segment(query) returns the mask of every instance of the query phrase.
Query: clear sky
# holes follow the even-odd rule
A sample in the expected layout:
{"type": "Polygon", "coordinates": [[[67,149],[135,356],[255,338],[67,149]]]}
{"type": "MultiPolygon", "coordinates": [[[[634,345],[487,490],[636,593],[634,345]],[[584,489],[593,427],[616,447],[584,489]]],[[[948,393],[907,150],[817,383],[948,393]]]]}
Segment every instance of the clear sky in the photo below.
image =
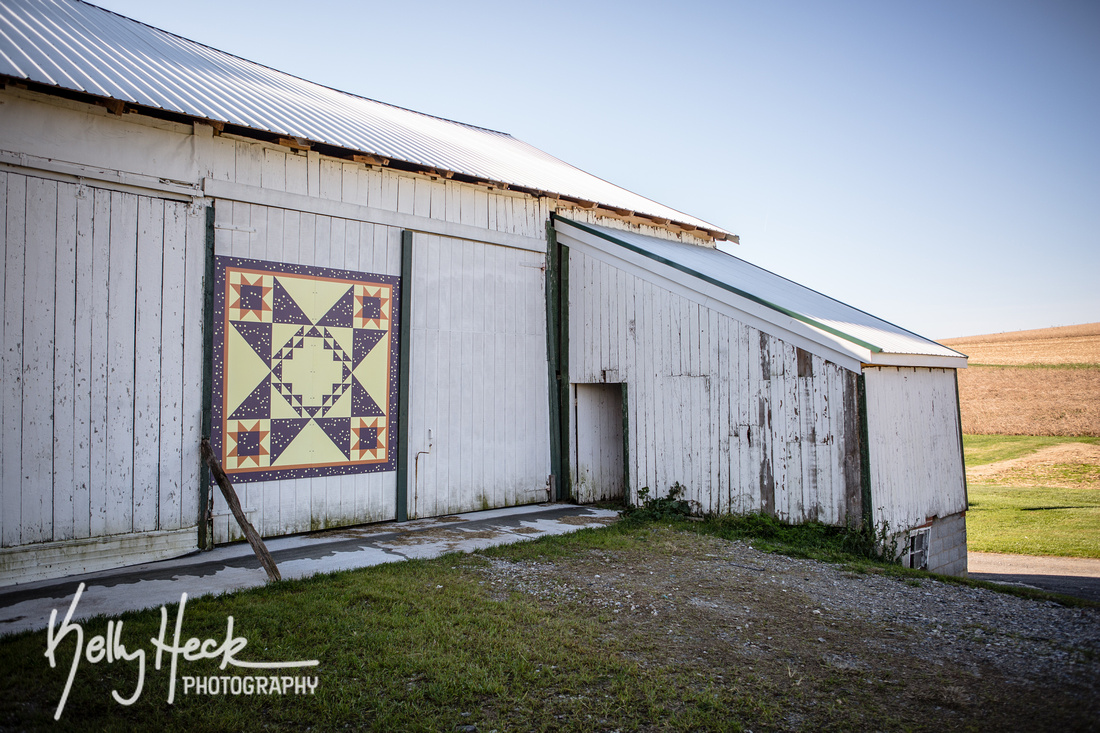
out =
{"type": "Polygon", "coordinates": [[[104,7],[225,51],[328,86],[415,110],[510,133],[594,175],[740,234],[736,255],[928,337],[939,338],[1100,321],[1100,1],[1020,0],[836,1],[520,2],[465,0],[390,2],[281,2],[97,0],[104,7]]]}

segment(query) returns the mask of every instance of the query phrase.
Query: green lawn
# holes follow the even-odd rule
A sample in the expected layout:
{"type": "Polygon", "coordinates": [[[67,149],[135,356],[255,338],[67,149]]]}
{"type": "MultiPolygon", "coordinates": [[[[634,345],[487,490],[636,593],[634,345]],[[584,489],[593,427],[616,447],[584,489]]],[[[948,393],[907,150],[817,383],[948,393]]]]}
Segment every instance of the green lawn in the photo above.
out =
{"type": "MultiPolygon", "coordinates": [[[[967,517],[968,549],[972,551],[1096,558],[1100,558],[1100,490],[1096,486],[1096,467],[1077,463],[1010,472],[999,477],[969,482],[968,491],[970,505],[967,517]],[[1056,487],[1042,486],[1044,477],[1070,486],[1056,487]]],[[[964,450],[967,466],[972,467],[1025,456],[1050,445],[1075,442],[1091,444],[1100,443],[1100,438],[1085,437],[965,435],[964,450]]]]}
{"type": "MultiPolygon", "coordinates": [[[[834,527],[785,528],[766,518],[697,522],[669,518],[654,522],[623,521],[610,527],[501,547],[475,554],[383,565],[188,602],[180,639],[225,640],[227,619],[234,618],[233,634],[250,642],[235,658],[246,661],[320,660],[319,667],[273,673],[316,676],[318,683],[313,695],[187,695],[183,676],[267,675],[267,670],[218,668],[218,660],[180,661],[174,703],[168,705],[168,659],[158,671],[150,639],[160,634],[160,611],[129,613],[111,621],[128,649],[147,651],[145,687],[133,706],[117,704],[111,693],[134,694],[138,663],[103,659],[102,648],[80,664],[60,723],[53,721],[77,643],[73,633],[58,645],[58,668],[48,667],[45,631],[0,639],[0,730],[212,731],[231,730],[523,731],[738,730],[942,730],[937,715],[945,699],[927,693],[938,686],[965,686],[969,704],[956,722],[965,729],[989,724],[990,709],[999,711],[996,725],[1067,708],[1043,690],[1002,700],[1003,684],[996,675],[973,676],[955,669],[924,669],[906,656],[895,660],[876,651],[894,642],[893,630],[836,617],[828,626],[796,588],[781,591],[773,578],[742,565],[749,577],[703,571],[688,583],[690,569],[701,563],[721,564],[719,537],[755,537],[752,544],[858,563],[848,572],[896,572],[917,586],[929,576],[847,553],[862,545],[834,527]],[[494,582],[484,570],[492,563],[571,563],[575,598],[552,603],[494,582]],[[612,573],[634,599],[660,605],[662,612],[613,612],[593,580],[612,573]],[[747,653],[737,634],[750,635],[750,639],[775,650],[763,655],[747,653]],[[861,660],[842,669],[823,662],[823,653],[861,660]]],[[[110,630],[107,619],[84,621],[84,644],[110,630]]],[[[174,627],[177,609],[168,606],[169,635],[174,627]]],[[[58,599],[62,616],[69,599],[58,599]]]]}
{"type": "MultiPolygon", "coordinates": [[[[598,719],[615,720],[614,727],[637,730],[658,719],[670,730],[742,730],[741,721],[769,715],[746,689],[701,684],[695,671],[668,665],[640,666],[623,642],[606,634],[607,613],[581,607],[569,613],[554,612],[527,595],[499,591],[486,582],[484,556],[447,556],[440,559],[389,564],[187,602],[182,638],[225,640],[227,616],[235,617],[234,634],[253,641],[236,657],[244,661],[320,660],[320,667],[273,672],[278,675],[316,675],[320,680],[314,695],[219,696],[184,694],[183,676],[267,674],[266,670],[218,670],[218,660],[181,661],[174,703],[168,706],[168,669],[154,670],[150,638],[159,634],[160,612],[124,613],[123,644],[147,650],[145,687],[135,705],[124,707],[111,698],[112,689],[127,697],[136,689],[137,662],[82,662],[60,720],[60,729],[195,731],[280,729],[298,730],[453,731],[472,724],[480,730],[599,730],[598,719]]],[[[45,632],[0,639],[0,730],[57,729],[52,717],[62,693],[75,646],[73,633],[58,647],[58,669],[48,668],[45,632]]],[[[639,546],[637,535],[609,529],[515,545],[488,552],[514,560],[533,555],[545,560],[559,555],[639,546]]],[[[85,641],[106,631],[106,620],[85,621],[85,641]]],[[[169,605],[169,641],[177,610],[169,605]]],[[[59,620],[70,599],[59,601],[59,620]]]]}
{"type": "Polygon", "coordinates": [[[964,457],[968,467],[977,466],[1024,456],[1051,445],[1076,442],[1090,444],[1100,444],[1100,438],[1094,437],[1026,436],[978,435],[964,435],[964,457]]]}
{"type": "Polygon", "coordinates": [[[1093,489],[1043,488],[973,485],[969,489],[970,507],[967,516],[968,547],[969,551],[1100,558],[1100,491],[1093,489]]]}

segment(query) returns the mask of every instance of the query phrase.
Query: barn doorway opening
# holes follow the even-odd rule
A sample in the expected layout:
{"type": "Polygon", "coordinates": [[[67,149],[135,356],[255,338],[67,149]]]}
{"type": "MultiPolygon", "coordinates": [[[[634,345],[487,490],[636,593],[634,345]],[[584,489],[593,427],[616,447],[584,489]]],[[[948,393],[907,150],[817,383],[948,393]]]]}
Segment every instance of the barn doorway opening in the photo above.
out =
{"type": "Polygon", "coordinates": [[[571,459],[573,500],[581,503],[623,499],[626,482],[624,446],[625,419],[623,394],[624,384],[573,384],[573,429],[571,459]]]}

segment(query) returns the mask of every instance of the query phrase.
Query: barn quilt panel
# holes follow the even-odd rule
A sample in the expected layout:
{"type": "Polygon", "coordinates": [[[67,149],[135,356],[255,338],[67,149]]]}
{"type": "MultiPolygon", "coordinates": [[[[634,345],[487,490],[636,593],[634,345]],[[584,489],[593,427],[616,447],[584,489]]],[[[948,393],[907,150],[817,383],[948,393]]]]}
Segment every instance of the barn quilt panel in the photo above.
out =
{"type": "Polygon", "coordinates": [[[212,442],[227,474],[235,483],[395,470],[395,413],[397,402],[399,277],[220,256],[216,257],[212,442]]]}

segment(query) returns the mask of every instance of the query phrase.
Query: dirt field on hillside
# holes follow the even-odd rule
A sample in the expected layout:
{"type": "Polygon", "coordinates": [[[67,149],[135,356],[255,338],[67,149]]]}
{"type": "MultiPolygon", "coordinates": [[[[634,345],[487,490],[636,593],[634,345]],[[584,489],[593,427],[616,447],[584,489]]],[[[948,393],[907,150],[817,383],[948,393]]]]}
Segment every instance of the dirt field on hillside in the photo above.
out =
{"type": "Polygon", "coordinates": [[[972,434],[1090,436],[1100,435],[1100,368],[1082,370],[988,367],[971,367],[958,372],[963,428],[964,433],[972,434]]]}
{"type": "Polygon", "coordinates": [[[980,364],[1017,365],[1090,364],[1100,368],[1100,322],[1071,326],[1023,331],[939,340],[942,344],[968,355],[971,363],[980,364]]]}
{"type": "Polygon", "coordinates": [[[1055,435],[1100,435],[1100,323],[941,340],[943,344],[970,356],[971,367],[958,373],[964,433],[982,434],[1055,435]]]}

